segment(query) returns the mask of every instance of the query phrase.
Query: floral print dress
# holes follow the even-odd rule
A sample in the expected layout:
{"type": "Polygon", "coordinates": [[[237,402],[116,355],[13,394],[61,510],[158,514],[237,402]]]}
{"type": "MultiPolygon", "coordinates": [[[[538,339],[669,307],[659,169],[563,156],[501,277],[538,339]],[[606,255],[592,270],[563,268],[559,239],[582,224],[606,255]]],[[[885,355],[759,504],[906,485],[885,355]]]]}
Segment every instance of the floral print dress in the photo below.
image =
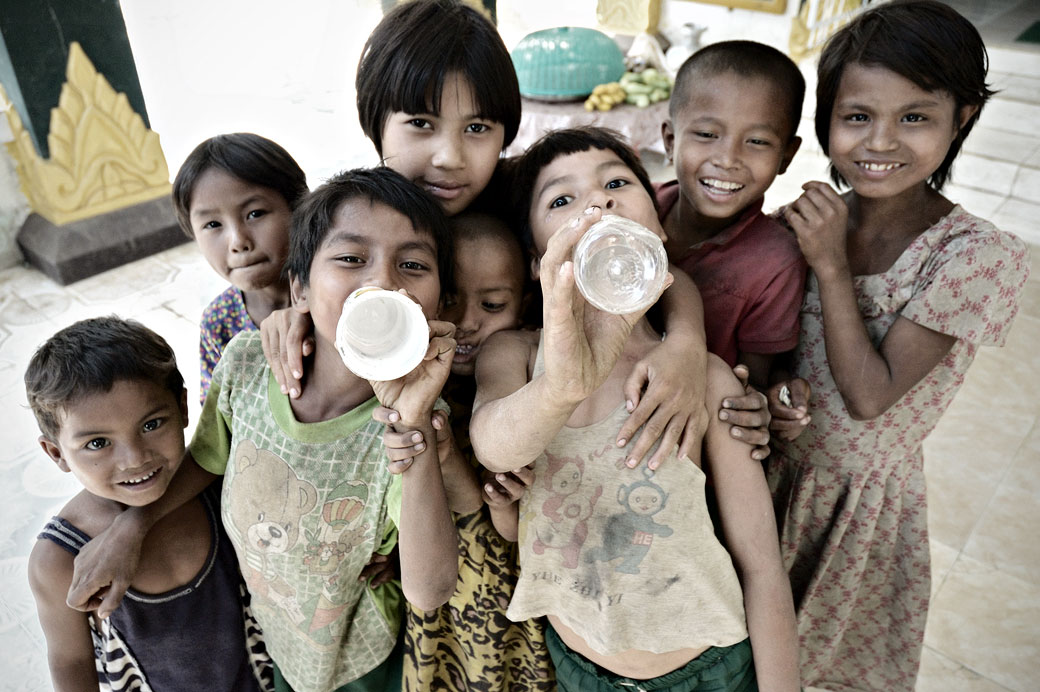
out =
{"type": "Polygon", "coordinates": [[[930,568],[922,444],[952,400],[980,345],[1003,345],[1017,309],[1019,295],[1028,275],[1028,256],[1022,241],[957,207],[913,241],[887,272],[854,278],[860,312],[876,348],[898,316],[958,339],[940,363],[882,415],[870,421],[853,421],[832,378],[826,355],[819,286],[811,272],[802,308],[800,341],[796,351],[795,374],[812,383],[812,424],[794,442],[775,441],[767,469],[776,509],[784,562],[791,579],[800,633],[803,684],[833,690],[913,690],[919,665],[930,592],[930,568]]]}

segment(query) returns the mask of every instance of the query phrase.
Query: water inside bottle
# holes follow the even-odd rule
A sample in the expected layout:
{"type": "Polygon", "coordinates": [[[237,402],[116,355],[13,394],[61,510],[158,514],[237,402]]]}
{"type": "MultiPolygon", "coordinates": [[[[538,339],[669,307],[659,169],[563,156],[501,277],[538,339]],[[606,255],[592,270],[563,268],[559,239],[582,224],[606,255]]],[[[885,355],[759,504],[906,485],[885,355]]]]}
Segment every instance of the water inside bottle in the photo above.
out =
{"type": "Polygon", "coordinates": [[[615,243],[592,250],[587,257],[584,284],[587,299],[595,305],[609,306],[611,311],[621,313],[633,311],[644,300],[655,271],[651,256],[644,252],[640,252],[629,245],[615,243]]]}

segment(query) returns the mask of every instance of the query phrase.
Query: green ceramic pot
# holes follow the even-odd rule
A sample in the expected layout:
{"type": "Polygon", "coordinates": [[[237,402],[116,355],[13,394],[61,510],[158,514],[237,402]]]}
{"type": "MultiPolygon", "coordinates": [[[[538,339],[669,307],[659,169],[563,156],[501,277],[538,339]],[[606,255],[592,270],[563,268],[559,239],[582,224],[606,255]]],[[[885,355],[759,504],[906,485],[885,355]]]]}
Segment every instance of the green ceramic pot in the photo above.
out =
{"type": "Polygon", "coordinates": [[[547,101],[567,101],[585,99],[597,85],[618,80],[625,73],[624,56],[617,44],[605,34],[593,29],[574,27],[560,27],[532,33],[523,38],[511,52],[522,96],[532,99],[547,101]]]}

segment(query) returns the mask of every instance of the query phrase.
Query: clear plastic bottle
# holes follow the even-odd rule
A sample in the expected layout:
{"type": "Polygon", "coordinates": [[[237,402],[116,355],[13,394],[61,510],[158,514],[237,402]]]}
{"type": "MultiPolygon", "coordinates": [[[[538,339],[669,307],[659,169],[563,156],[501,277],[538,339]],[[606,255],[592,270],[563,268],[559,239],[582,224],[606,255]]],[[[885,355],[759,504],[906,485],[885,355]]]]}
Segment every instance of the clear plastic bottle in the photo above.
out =
{"type": "Polygon", "coordinates": [[[429,341],[429,328],[421,307],[402,293],[374,287],[363,287],[352,292],[345,302],[337,327],[336,346],[345,365],[356,375],[368,380],[383,381],[397,379],[414,369],[423,360],[429,341]]]}
{"type": "Polygon", "coordinates": [[[608,215],[592,226],[579,241],[574,250],[575,280],[578,289],[590,304],[603,311],[618,314],[626,314],[642,310],[655,302],[665,281],[668,269],[667,255],[661,238],[637,222],[615,215],[608,215]]]}

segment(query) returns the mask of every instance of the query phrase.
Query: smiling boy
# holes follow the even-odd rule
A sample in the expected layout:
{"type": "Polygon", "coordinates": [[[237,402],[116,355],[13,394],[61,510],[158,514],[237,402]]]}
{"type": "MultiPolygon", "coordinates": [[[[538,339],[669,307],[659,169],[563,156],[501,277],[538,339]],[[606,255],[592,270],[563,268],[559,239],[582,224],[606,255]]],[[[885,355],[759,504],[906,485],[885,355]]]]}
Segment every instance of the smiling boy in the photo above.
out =
{"type": "Polygon", "coordinates": [[[784,173],[802,142],[796,134],[806,84],[797,67],[788,57],[768,46],[750,41],[730,41],[709,45],[691,56],[679,70],[670,104],[669,118],[661,127],[668,158],[674,159],[677,180],[657,186],[656,192],[669,258],[692,277],[703,297],[707,348],[731,365],[747,364],[752,384],[763,389],[774,357],[795,347],[806,266],[793,235],[762,212],[763,195],[777,175],[784,173]]]}

